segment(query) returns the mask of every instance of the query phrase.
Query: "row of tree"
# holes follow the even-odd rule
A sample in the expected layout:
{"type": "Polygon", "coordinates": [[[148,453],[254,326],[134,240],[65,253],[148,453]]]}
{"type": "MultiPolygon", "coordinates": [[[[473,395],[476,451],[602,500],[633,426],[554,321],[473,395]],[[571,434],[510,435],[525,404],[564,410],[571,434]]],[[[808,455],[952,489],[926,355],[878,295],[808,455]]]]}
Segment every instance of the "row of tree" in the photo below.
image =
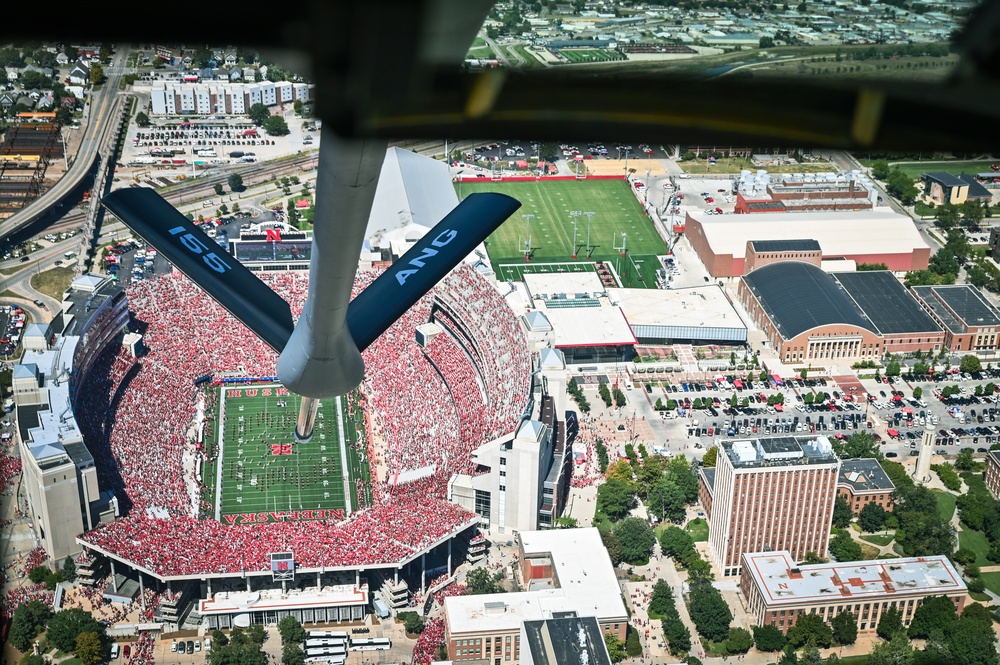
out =
{"type": "Polygon", "coordinates": [[[589,413],[591,409],[590,404],[576,380],[575,377],[571,377],[567,385],[567,390],[571,397],[576,401],[578,409],[583,413],[589,413]]]}

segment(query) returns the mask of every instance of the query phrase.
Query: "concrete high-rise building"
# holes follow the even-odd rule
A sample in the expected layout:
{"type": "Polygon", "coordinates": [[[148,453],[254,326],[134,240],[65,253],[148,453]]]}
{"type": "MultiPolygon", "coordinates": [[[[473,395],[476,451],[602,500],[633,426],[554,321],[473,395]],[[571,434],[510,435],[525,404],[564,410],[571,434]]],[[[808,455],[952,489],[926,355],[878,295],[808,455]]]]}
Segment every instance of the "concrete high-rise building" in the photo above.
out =
{"type": "Polygon", "coordinates": [[[720,441],[718,459],[709,490],[712,495],[709,542],[716,563],[725,576],[740,576],[743,553],[788,550],[795,560],[802,560],[809,551],[826,556],[840,464],[827,437],[792,437],[788,436],[745,440],[720,441]]]}

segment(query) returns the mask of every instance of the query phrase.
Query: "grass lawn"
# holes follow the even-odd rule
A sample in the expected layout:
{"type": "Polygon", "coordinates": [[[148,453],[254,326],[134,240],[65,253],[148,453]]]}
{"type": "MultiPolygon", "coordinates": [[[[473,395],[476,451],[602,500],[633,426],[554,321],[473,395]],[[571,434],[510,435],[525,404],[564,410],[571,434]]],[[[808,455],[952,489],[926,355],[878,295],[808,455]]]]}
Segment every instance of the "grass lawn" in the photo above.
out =
{"type": "Polygon", "coordinates": [[[658,256],[666,254],[666,246],[643,211],[627,183],[618,179],[526,182],[478,182],[464,181],[461,185],[463,195],[476,192],[500,192],[521,200],[522,208],[487,239],[487,249],[494,268],[503,279],[516,279],[520,276],[506,276],[502,266],[525,266],[524,250],[530,223],[531,263],[557,265],[557,270],[568,270],[569,266],[591,263],[586,261],[589,218],[591,259],[610,263],[618,274],[622,286],[656,288],[656,269],[660,267],[658,256]],[[623,257],[615,248],[621,246],[624,232],[627,257],[623,257]],[[590,218],[582,214],[574,218],[569,213],[573,211],[595,212],[590,218]],[[522,215],[533,215],[529,222],[522,215]],[[574,235],[573,219],[577,222],[574,235]]]}
{"type": "Polygon", "coordinates": [[[969,594],[974,600],[982,602],[987,602],[987,603],[991,600],[991,596],[986,593],[977,593],[969,592],[969,594]]]}
{"type": "MultiPolygon", "coordinates": [[[[744,169],[755,170],[760,167],[753,165],[749,157],[737,157],[726,157],[719,159],[713,164],[707,160],[703,159],[686,160],[679,163],[684,172],[692,174],[737,173],[744,169]]],[[[806,163],[794,165],[767,168],[776,173],[802,173],[835,172],[839,170],[836,166],[828,162],[806,163]]]]}
{"type": "Polygon", "coordinates": [[[484,45],[480,47],[470,49],[466,56],[467,58],[474,59],[490,59],[494,57],[494,51],[489,47],[484,45]]]}
{"type": "Polygon", "coordinates": [[[879,556],[878,559],[891,559],[900,558],[898,554],[892,553],[887,553],[879,556]]]}
{"type": "Polygon", "coordinates": [[[863,535],[859,537],[862,540],[881,547],[887,545],[894,540],[894,534],[872,534],[870,535],[863,535]]]}
{"type": "Polygon", "coordinates": [[[968,487],[968,492],[977,492],[990,493],[984,481],[984,475],[982,472],[978,473],[969,471],[961,472],[960,476],[968,487]]]}
{"type": "Polygon", "coordinates": [[[824,77],[877,80],[879,79],[925,81],[941,81],[950,74],[958,60],[957,56],[936,57],[926,56],[902,56],[891,62],[881,59],[836,62],[834,58],[828,58],[827,62],[811,62],[807,59],[764,63],[748,68],[755,78],[780,77],[795,80],[824,77]]]}
{"type": "Polygon", "coordinates": [[[704,518],[696,518],[688,523],[685,528],[691,536],[694,542],[707,542],[709,538],[709,526],[707,522],[704,518]]]}
{"type": "Polygon", "coordinates": [[[32,276],[30,282],[31,286],[36,290],[58,301],[62,302],[62,296],[68,288],[75,275],[73,268],[63,267],[55,267],[32,276]]]}
{"type": "Polygon", "coordinates": [[[871,560],[877,558],[879,551],[877,547],[863,543],[859,543],[861,548],[864,560],[871,560]]]}
{"type": "MultiPolygon", "coordinates": [[[[299,398],[276,384],[227,386],[217,389],[224,400],[218,408],[226,417],[221,453],[207,469],[205,502],[211,506],[209,512],[225,523],[233,523],[235,515],[276,511],[330,510],[355,509],[368,502],[368,497],[358,497],[354,487],[358,479],[367,487],[370,482],[369,466],[358,455],[357,442],[363,438],[360,414],[356,413],[352,422],[347,412],[348,397],[341,399],[341,410],[338,414],[336,399],[321,401],[314,438],[306,444],[292,443],[299,398]],[[343,469],[347,465],[350,491],[346,493],[343,469]],[[339,440],[342,430],[346,441],[339,440]]],[[[205,443],[209,457],[214,457],[220,443],[218,430],[210,425],[205,431],[205,443]]],[[[222,422],[220,417],[210,423],[222,422]]]]}
{"type": "Polygon", "coordinates": [[[941,517],[945,520],[951,520],[955,512],[957,497],[954,495],[943,491],[933,490],[937,496],[938,510],[941,517]]]}
{"type": "Polygon", "coordinates": [[[979,531],[963,529],[959,531],[959,547],[968,549],[976,553],[976,560],[974,563],[980,567],[994,565],[986,557],[989,550],[989,543],[984,533],[979,531]]]}
{"type": "Polygon", "coordinates": [[[914,210],[916,214],[922,217],[933,217],[936,211],[936,207],[932,207],[923,201],[916,201],[914,205],[914,210]]]}
{"type": "Polygon", "coordinates": [[[996,594],[1000,594],[1000,571],[988,572],[981,573],[981,577],[987,589],[996,594]]]}
{"type": "Polygon", "coordinates": [[[907,176],[915,180],[923,173],[930,172],[945,172],[957,175],[963,173],[973,174],[991,171],[990,165],[997,162],[988,160],[948,160],[944,161],[925,161],[914,163],[902,163],[894,166],[890,161],[890,169],[900,168],[907,176]]]}
{"type": "Polygon", "coordinates": [[[868,654],[862,654],[858,655],[840,657],[839,661],[840,665],[867,665],[868,661],[868,654]]]}
{"type": "Polygon", "coordinates": [[[517,56],[514,55],[514,52],[521,57],[524,62],[518,66],[523,69],[529,69],[541,67],[543,66],[541,62],[522,45],[515,45],[511,46],[508,46],[508,50],[511,54],[512,63],[517,61],[517,56]]]}

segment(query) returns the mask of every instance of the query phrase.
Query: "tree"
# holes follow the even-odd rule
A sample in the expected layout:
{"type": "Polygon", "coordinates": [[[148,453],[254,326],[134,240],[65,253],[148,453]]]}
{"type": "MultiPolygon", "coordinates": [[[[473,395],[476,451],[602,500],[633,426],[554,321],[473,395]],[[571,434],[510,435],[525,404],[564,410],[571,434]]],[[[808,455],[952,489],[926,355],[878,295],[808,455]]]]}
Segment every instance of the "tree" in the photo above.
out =
{"type": "Polygon", "coordinates": [[[302,640],[305,635],[305,631],[298,620],[294,616],[290,615],[280,620],[278,624],[278,630],[283,644],[291,642],[298,642],[302,640]]]}
{"type": "Polygon", "coordinates": [[[648,613],[651,619],[667,617],[671,612],[675,610],[675,604],[672,590],[668,583],[664,580],[660,579],[655,584],[652,591],[648,607],[648,613]]]}
{"type": "Polygon", "coordinates": [[[888,270],[887,264],[883,262],[878,263],[859,263],[856,265],[856,269],[858,272],[867,271],[883,271],[888,270]]]}
{"type": "Polygon", "coordinates": [[[767,36],[762,36],[759,40],[759,48],[763,49],[772,48],[774,47],[774,38],[767,36]]]}
{"type": "Polygon", "coordinates": [[[272,136],[281,136],[288,135],[290,131],[284,118],[280,116],[268,116],[263,122],[263,128],[272,136]]]}
{"type": "Polygon", "coordinates": [[[752,629],[755,647],[760,651],[765,652],[774,652],[781,651],[787,643],[787,639],[780,629],[773,625],[755,626],[752,629]]]}
{"type": "Polygon", "coordinates": [[[936,225],[944,230],[948,230],[954,227],[959,221],[959,210],[953,203],[946,203],[936,207],[934,216],[936,221],[936,225]]]}
{"type": "Polygon", "coordinates": [[[215,183],[214,188],[215,193],[218,195],[222,195],[224,192],[223,185],[220,183],[215,183]]]}
{"type": "Polygon", "coordinates": [[[267,118],[270,117],[270,110],[263,104],[258,102],[252,105],[247,112],[248,117],[258,126],[262,125],[267,118]]]}
{"type": "Polygon", "coordinates": [[[98,633],[94,632],[83,632],[76,637],[75,646],[75,654],[79,659],[83,665],[96,665],[104,660],[103,655],[103,647],[101,639],[98,633]]]}
{"type": "Polygon", "coordinates": [[[11,621],[9,638],[12,645],[20,652],[25,653],[31,650],[32,644],[36,636],[44,629],[44,625],[39,627],[34,624],[32,616],[26,605],[20,605],[15,610],[11,621]]]}
{"type": "Polygon", "coordinates": [[[28,578],[32,583],[37,584],[43,583],[50,572],[48,568],[43,565],[39,565],[32,568],[29,572],[28,578]]]}
{"type": "Polygon", "coordinates": [[[718,449],[717,446],[713,446],[707,450],[703,458],[702,462],[702,466],[709,468],[715,467],[717,462],[718,449]]]}
{"type": "Polygon", "coordinates": [[[839,645],[848,645],[853,644],[857,641],[858,629],[857,624],[853,613],[846,611],[842,611],[831,620],[831,625],[834,642],[839,645]]]}
{"type": "Polygon", "coordinates": [[[909,638],[928,638],[934,630],[944,630],[957,620],[957,613],[953,602],[946,596],[928,596],[917,608],[914,614],[908,630],[909,638]]]}
{"type": "Polygon", "coordinates": [[[137,125],[141,127],[146,127],[150,125],[150,120],[147,114],[141,111],[136,114],[135,119],[137,125]]]}
{"type": "Polygon", "coordinates": [[[989,609],[980,603],[972,603],[964,607],[960,618],[963,619],[977,620],[982,622],[988,626],[992,626],[993,622],[993,617],[989,609]]]}
{"type": "Polygon", "coordinates": [[[425,622],[423,618],[415,612],[400,612],[397,616],[404,619],[404,627],[407,633],[412,634],[417,634],[422,633],[425,628],[425,622]]]}
{"type": "MultiPolygon", "coordinates": [[[[914,399],[918,399],[919,400],[922,396],[922,388],[918,386],[914,388],[913,393],[914,399]]],[[[914,367],[914,372],[916,369],[916,364],[914,367]]],[[[919,372],[922,373],[926,373],[924,372],[919,372]]]]}
{"type": "Polygon", "coordinates": [[[68,556],[64,561],[61,572],[62,581],[72,582],[76,580],[77,576],[75,563],[72,556],[68,556]]]}
{"type": "Polygon", "coordinates": [[[864,506],[860,512],[858,522],[864,532],[873,533],[884,529],[888,514],[882,507],[874,503],[869,503],[864,506]]]}
{"type": "Polygon", "coordinates": [[[888,363],[885,371],[885,375],[894,377],[899,376],[900,372],[900,364],[897,360],[893,360],[888,363]]]}
{"type": "Polygon", "coordinates": [[[810,644],[822,648],[827,648],[831,646],[833,641],[833,629],[819,615],[811,612],[799,615],[795,624],[787,632],[788,644],[795,648],[799,648],[810,644]]]}
{"type": "Polygon", "coordinates": [[[676,526],[670,526],[660,534],[660,543],[663,553],[672,558],[677,559],[681,559],[694,549],[694,543],[692,538],[686,530],[676,526]]]}
{"type": "Polygon", "coordinates": [[[944,629],[945,640],[951,663],[975,665],[995,665],[998,661],[998,657],[994,633],[991,625],[971,616],[967,618],[964,613],[962,617],[944,629]]]}
{"type": "Polygon", "coordinates": [[[267,637],[262,625],[256,624],[247,629],[241,628],[233,628],[228,638],[220,631],[214,631],[213,636],[213,646],[206,656],[207,665],[268,665],[269,657],[261,648],[267,637]]]}
{"type": "Polygon", "coordinates": [[[730,629],[726,644],[727,651],[731,654],[740,654],[748,652],[754,644],[754,638],[750,631],[739,627],[735,627],[730,629]]]}
{"type": "Polygon", "coordinates": [[[604,633],[605,643],[607,647],[610,659],[614,663],[618,663],[625,659],[626,655],[624,642],[615,635],[608,633],[604,633]]]}
{"type": "Polygon", "coordinates": [[[611,478],[598,487],[597,508],[615,522],[626,516],[634,503],[636,492],[633,484],[628,484],[616,478],[611,478]]]}
{"type": "Polygon", "coordinates": [[[835,500],[832,523],[834,527],[843,529],[848,527],[853,518],[853,512],[849,502],[843,497],[838,495],[835,500]]]}
{"type": "Polygon", "coordinates": [[[478,595],[500,593],[505,591],[500,582],[503,576],[503,572],[492,573],[484,568],[474,568],[466,574],[467,595],[478,595]]]}
{"type": "Polygon", "coordinates": [[[681,489],[672,481],[668,478],[661,478],[653,487],[649,493],[648,500],[648,509],[661,520],[678,523],[685,518],[685,497],[681,489]]]}
{"type": "Polygon", "coordinates": [[[972,354],[963,356],[960,362],[959,369],[964,373],[972,373],[981,371],[982,367],[981,363],[978,357],[972,354]]]}
{"type": "Polygon", "coordinates": [[[50,660],[42,655],[26,654],[18,661],[18,665],[52,665],[50,660]]]}
{"type": "Polygon", "coordinates": [[[305,661],[305,654],[299,643],[295,642],[289,642],[284,645],[282,649],[282,657],[281,659],[282,665],[304,665],[305,661]]]}
{"type": "Polygon", "coordinates": [[[829,553],[839,562],[862,561],[863,555],[860,544],[853,540],[847,530],[842,530],[829,542],[829,553]]]}
{"type": "Polygon", "coordinates": [[[638,517],[628,517],[616,525],[614,530],[620,544],[623,560],[628,563],[641,565],[647,563],[655,545],[656,539],[652,528],[646,520],[638,517]]]}
{"type": "Polygon", "coordinates": [[[709,583],[701,582],[691,584],[688,608],[691,619],[700,635],[713,641],[722,641],[728,636],[730,627],[733,617],[728,605],[718,590],[709,583]]]}
{"type": "Polygon", "coordinates": [[[900,630],[893,634],[888,641],[875,644],[867,659],[868,665],[911,665],[914,661],[914,652],[904,631],[900,630]]]}
{"type": "Polygon", "coordinates": [[[905,632],[902,619],[902,614],[896,607],[892,606],[882,612],[876,631],[878,636],[885,640],[890,640],[898,633],[905,632]]]}
{"type": "Polygon", "coordinates": [[[90,613],[80,608],[70,608],[54,614],[48,621],[47,640],[63,652],[70,652],[75,650],[77,636],[85,632],[94,632],[100,635],[104,635],[104,630],[97,622],[90,613]]]}
{"type": "Polygon", "coordinates": [[[888,162],[884,160],[880,160],[873,163],[872,168],[872,176],[879,180],[885,180],[888,176],[890,172],[888,162]]]}
{"type": "Polygon", "coordinates": [[[90,66],[89,79],[92,85],[100,84],[104,79],[104,72],[103,67],[100,63],[93,61],[90,66]]]}
{"type": "Polygon", "coordinates": [[[241,176],[237,173],[231,173],[228,178],[228,183],[231,190],[235,192],[242,191],[243,187],[243,180],[241,176]]]}
{"type": "Polygon", "coordinates": [[[642,654],[642,646],[636,629],[632,625],[627,625],[627,633],[625,643],[625,649],[627,657],[636,658],[642,654]]]}
{"type": "MultiPolygon", "coordinates": [[[[880,443],[872,434],[866,431],[860,431],[851,435],[842,443],[837,455],[844,459],[875,458],[881,460],[883,456],[880,449],[880,443]]],[[[837,447],[835,444],[835,451],[837,447]]]]}
{"type": "Polygon", "coordinates": [[[691,468],[687,456],[680,455],[671,459],[666,471],[666,476],[678,486],[682,491],[687,503],[694,503],[698,498],[698,480],[697,476],[691,468]]]}

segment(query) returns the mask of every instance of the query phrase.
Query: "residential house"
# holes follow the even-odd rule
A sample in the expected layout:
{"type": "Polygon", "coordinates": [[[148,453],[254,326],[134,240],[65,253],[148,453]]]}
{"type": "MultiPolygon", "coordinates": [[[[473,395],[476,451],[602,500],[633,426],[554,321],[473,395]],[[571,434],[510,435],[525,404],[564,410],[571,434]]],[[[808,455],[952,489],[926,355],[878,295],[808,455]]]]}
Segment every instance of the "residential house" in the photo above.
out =
{"type": "Polygon", "coordinates": [[[234,53],[226,53],[223,59],[224,64],[226,68],[234,68],[238,61],[238,56],[234,53]]]}
{"type": "Polygon", "coordinates": [[[56,61],[60,66],[64,66],[69,64],[69,59],[67,55],[63,52],[58,52],[56,55],[56,61]]]}
{"type": "Polygon", "coordinates": [[[0,106],[6,111],[12,107],[16,102],[17,97],[19,93],[11,92],[2,92],[0,95],[0,106]]]}
{"type": "Polygon", "coordinates": [[[74,64],[68,75],[69,83],[78,85],[85,86],[89,83],[90,71],[89,65],[81,59],[78,59],[74,64]]]}
{"type": "Polygon", "coordinates": [[[243,80],[243,73],[239,67],[232,67],[228,73],[228,81],[235,82],[243,80]]]}

